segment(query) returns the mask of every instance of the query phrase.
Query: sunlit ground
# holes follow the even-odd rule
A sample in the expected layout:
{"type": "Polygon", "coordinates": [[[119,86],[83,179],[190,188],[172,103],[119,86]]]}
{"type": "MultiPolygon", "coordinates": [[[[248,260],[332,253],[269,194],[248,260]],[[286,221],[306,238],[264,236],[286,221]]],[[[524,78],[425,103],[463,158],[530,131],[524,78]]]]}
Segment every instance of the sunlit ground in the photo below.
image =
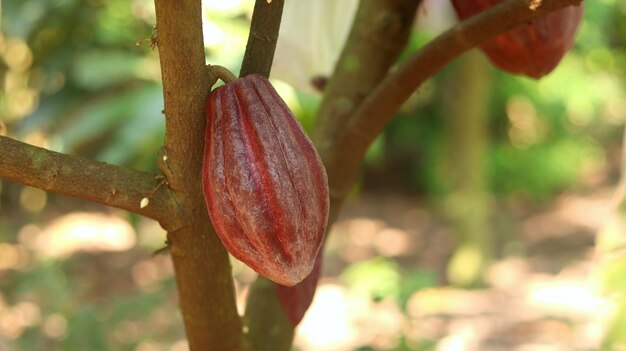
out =
{"type": "MultiPolygon", "coordinates": [[[[519,236],[519,244],[527,247],[527,257],[511,256],[495,262],[485,273],[487,288],[465,290],[452,287],[427,287],[409,294],[404,312],[398,302],[398,292],[387,297],[375,301],[359,282],[346,283],[346,279],[327,277],[322,281],[312,307],[299,329],[296,344],[304,350],[354,350],[364,346],[384,350],[393,349],[401,338],[410,350],[597,350],[616,309],[612,300],[602,294],[597,268],[602,258],[594,254],[594,234],[609,216],[609,193],[586,197],[564,196],[556,202],[554,207],[544,212],[525,216],[518,229],[513,229],[519,236]]],[[[400,289],[413,261],[420,267],[438,271],[448,253],[451,233],[436,223],[434,218],[409,205],[402,211],[396,201],[361,201],[349,212],[359,217],[344,218],[335,228],[331,244],[348,263],[352,258],[360,260],[381,254],[400,263],[396,270],[404,271],[404,276],[385,275],[396,282],[380,281],[373,288],[389,283],[400,289]],[[412,227],[413,221],[421,223],[412,227]],[[417,247],[417,254],[410,253],[417,247]],[[376,213],[383,216],[367,216],[376,213]]]]}
{"type": "MultiPolygon", "coordinates": [[[[517,213],[508,223],[510,241],[504,248],[509,254],[493,263],[485,273],[486,287],[469,290],[446,285],[444,276],[446,260],[451,253],[454,234],[433,213],[400,198],[361,198],[350,203],[336,226],[328,243],[324,275],[313,304],[298,330],[294,345],[301,350],[560,350],[597,350],[617,309],[611,297],[603,293],[601,265],[612,258],[601,255],[594,247],[595,236],[611,223],[609,190],[584,196],[563,195],[544,211],[517,213]]],[[[25,223],[18,229],[17,242],[0,244],[0,276],[2,280],[0,299],[0,350],[27,350],[29,345],[47,345],[43,349],[59,350],[76,345],[76,334],[82,332],[79,323],[92,323],[104,345],[93,349],[165,350],[180,351],[187,349],[177,311],[171,264],[168,255],[149,255],[163,244],[164,232],[154,223],[141,219],[134,230],[124,212],[69,212],[35,224],[25,223]],[[84,316],[87,310],[93,315],[92,320],[84,316]]],[[[240,306],[244,303],[248,284],[254,280],[256,274],[239,263],[235,263],[240,306]]],[[[87,346],[99,338],[77,343],[87,346]]],[[[43,201],[35,196],[22,202],[43,201]]]]}

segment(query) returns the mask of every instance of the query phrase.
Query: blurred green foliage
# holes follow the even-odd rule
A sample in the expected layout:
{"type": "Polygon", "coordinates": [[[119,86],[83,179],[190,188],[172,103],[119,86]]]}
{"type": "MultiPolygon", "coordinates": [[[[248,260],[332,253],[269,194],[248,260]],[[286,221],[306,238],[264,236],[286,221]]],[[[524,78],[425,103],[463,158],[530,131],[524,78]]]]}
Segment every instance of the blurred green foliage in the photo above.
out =
{"type": "MultiPolygon", "coordinates": [[[[21,89],[34,89],[33,113],[16,113],[6,104],[0,104],[8,123],[9,130],[23,138],[38,132],[50,139],[46,143],[54,150],[87,156],[111,163],[130,165],[141,169],[154,170],[153,154],[162,142],[164,130],[158,60],[156,53],[150,49],[150,37],[154,23],[152,2],[148,1],[100,1],[67,0],[51,1],[3,2],[3,34],[5,43],[25,43],[31,51],[32,60],[24,60],[22,67],[10,67],[6,75],[26,81],[26,86],[5,87],[4,97],[21,89]]],[[[4,56],[11,55],[10,49],[4,56]]]]}
{"type": "Polygon", "coordinates": [[[390,259],[382,257],[376,257],[371,259],[350,265],[341,275],[342,280],[348,288],[354,291],[368,296],[375,301],[389,298],[394,299],[405,309],[409,298],[416,292],[422,289],[437,286],[437,280],[433,272],[416,268],[408,270],[403,269],[394,261],[390,259]]]}

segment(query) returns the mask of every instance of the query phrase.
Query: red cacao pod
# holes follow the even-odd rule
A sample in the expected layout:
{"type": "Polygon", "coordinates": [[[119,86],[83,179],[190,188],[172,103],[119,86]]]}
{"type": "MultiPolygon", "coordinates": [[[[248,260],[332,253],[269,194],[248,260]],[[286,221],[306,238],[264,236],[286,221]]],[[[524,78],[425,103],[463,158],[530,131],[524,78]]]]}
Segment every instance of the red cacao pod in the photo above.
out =
{"type": "MultiPolygon", "coordinates": [[[[510,73],[524,75],[536,79],[543,77],[554,69],[573,44],[577,30],[581,22],[584,8],[580,5],[566,7],[541,17],[508,32],[499,35],[482,44],[480,48],[488,57],[493,64],[499,68],[510,73]]],[[[463,20],[501,2],[503,0],[451,0],[459,18],[463,20]]]]}
{"type": "Polygon", "coordinates": [[[311,271],[322,242],[328,218],[329,204],[328,184],[325,170],[313,144],[304,133],[301,126],[267,79],[258,75],[251,75],[226,84],[212,91],[206,100],[207,122],[203,170],[203,188],[208,211],[219,238],[230,253],[262,275],[281,285],[291,286],[303,280],[311,271]]]}
{"type": "Polygon", "coordinates": [[[279,301],[291,324],[295,327],[300,323],[311,304],[314,296],[321,271],[322,263],[322,254],[320,250],[312,272],[303,280],[297,284],[290,287],[278,284],[277,285],[277,293],[279,301]]]}

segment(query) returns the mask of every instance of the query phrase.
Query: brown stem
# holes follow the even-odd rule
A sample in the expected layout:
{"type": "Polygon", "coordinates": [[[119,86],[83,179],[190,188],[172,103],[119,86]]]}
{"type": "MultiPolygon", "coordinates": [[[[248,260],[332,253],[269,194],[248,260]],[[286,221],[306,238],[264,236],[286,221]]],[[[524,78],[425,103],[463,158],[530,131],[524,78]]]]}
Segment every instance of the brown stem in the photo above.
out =
{"type": "Polygon", "coordinates": [[[222,80],[225,84],[230,83],[238,79],[231,71],[226,68],[222,66],[216,65],[207,65],[208,80],[208,86],[211,87],[216,83],[218,79],[222,80]]]}
{"type": "Polygon", "coordinates": [[[436,38],[417,52],[397,70],[388,76],[363,102],[349,118],[344,127],[326,145],[326,149],[333,150],[324,158],[328,173],[341,172],[341,176],[334,183],[334,193],[338,196],[345,197],[351,189],[363,157],[370,144],[382,131],[384,127],[404,101],[425,81],[454,59],[466,51],[499,34],[510,30],[533,19],[567,6],[580,4],[583,0],[561,0],[543,1],[540,6],[533,9],[529,6],[529,0],[508,0],[462,22],[436,38]]]}
{"type": "Polygon", "coordinates": [[[204,101],[208,87],[202,36],[201,0],[155,0],[158,35],[157,39],[163,83],[166,121],[166,134],[164,151],[167,156],[167,166],[162,168],[172,189],[177,191],[183,211],[181,215],[187,226],[168,232],[168,240],[176,274],[180,306],[191,350],[213,350],[236,351],[242,349],[242,325],[236,310],[234,288],[228,255],[212,228],[204,202],[201,177],[202,172],[205,123],[204,101]]]}
{"type": "Polygon", "coordinates": [[[250,74],[256,73],[268,78],[270,73],[279,31],[284,2],[284,0],[256,0],[254,8],[248,40],[241,68],[240,77],[244,77],[250,74]]]}
{"type": "Polygon", "coordinates": [[[4,136],[0,136],[0,178],[5,179],[47,191],[75,197],[134,212],[159,221],[165,229],[174,229],[180,226],[178,222],[177,200],[173,192],[169,188],[165,187],[151,195],[151,203],[144,208],[140,208],[140,201],[149,194],[159,183],[154,175],[75,156],[55,152],[27,144],[4,136]]]}

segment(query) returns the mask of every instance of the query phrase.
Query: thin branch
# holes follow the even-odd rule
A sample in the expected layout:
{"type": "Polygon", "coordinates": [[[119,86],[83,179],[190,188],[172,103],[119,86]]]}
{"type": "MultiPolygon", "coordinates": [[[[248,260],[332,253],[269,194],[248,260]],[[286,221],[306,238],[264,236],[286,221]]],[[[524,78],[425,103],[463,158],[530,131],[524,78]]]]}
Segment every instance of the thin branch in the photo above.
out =
{"type": "Polygon", "coordinates": [[[344,196],[350,191],[364,155],[368,147],[379,134],[401,105],[421,84],[461,54],[495,36],[508,31],[536,18],[567,6],[580,4],[583,0],[543,0],[538,8],[530,9],[529,0],[508,0],[462,22],[436,38],[417,52],[396,71],[391,74],[367,97],[350,118],[341,135],[337,136],[329,147],[335,151],[324,160],[330,174],[334,170],[342,170],[345,176],[336,185],[335,192],[340,196],[344,196]]]}
{"type": "Polygon", "coordinates": [[[167,187],[163,186],[150,197],[149,205],[144,208],[140,208],[140,201],[150,193],[161,182],[154,175],[88,159],[56,152],[33,146],[4,136],[0,136],[0,177],[12,181],[47,191],[75,197],[134,212],[159,221],[166,229],[173,228],[177,226],[171,215],[176,213],[176,200],[172,191],[167,187]]]}
{"type": "Polygon", "coordinates": [[[244,77],[250,74],[259,74],[268,77],[270,73],[280,26],[284,0],[256,0],[254,8],[248,40],[241,68],[240,77],[244,77]]]}

